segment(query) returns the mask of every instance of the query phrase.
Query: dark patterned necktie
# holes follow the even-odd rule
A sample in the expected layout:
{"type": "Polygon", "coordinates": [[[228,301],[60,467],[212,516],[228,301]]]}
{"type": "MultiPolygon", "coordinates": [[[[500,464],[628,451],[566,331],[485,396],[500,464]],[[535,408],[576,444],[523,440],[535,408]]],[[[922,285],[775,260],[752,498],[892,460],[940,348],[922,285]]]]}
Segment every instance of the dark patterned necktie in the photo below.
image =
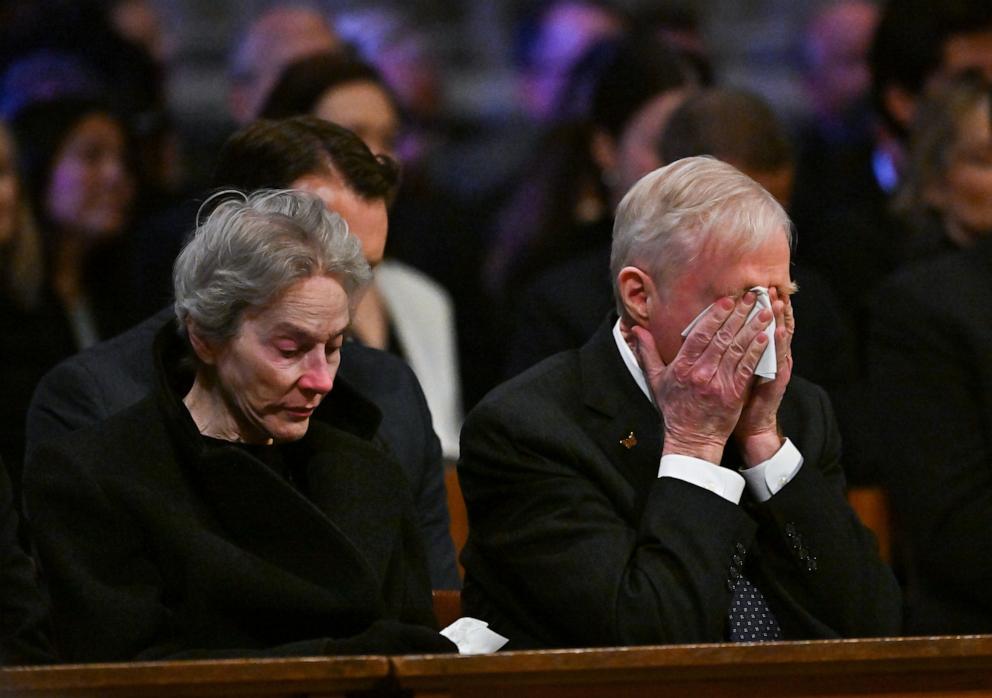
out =
{"type": "Polygon", "coordinates": [[[763,594],[752,582],[742,575],[737,581],[734,591],[728,621],[728,639],[732,642],[770,641],[783,639],[782,631],[763,594]]]}

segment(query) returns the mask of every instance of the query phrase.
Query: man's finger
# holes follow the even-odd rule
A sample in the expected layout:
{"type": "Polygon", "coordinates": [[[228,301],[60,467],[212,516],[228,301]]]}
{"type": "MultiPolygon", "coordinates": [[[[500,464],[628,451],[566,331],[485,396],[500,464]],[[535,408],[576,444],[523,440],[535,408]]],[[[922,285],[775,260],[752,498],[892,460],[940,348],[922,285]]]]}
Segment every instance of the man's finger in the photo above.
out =
{"type": "Polygon", "coordinates": [[[650,377],[657,376],[664,372],[666,367],[659,354],[653,337],[648,330],[640,326],[634,325],[630,331],[634,339],[634,349],[641,367],[645,374],[650,377]]]}
{"type": "Polygon", "coordinates": [[[703,353],[703,359],[711,359],[714,366],[723,361],[727,353],[732,354],[734,363],[740,359],[750,341],[750,337],[740,337],[741,333],[745,330],[748,321],[748,317],[752,311],[757,300],[756,293],[749,291],[735,302],[734,309],[714,335],[710,343],[703,353]]]}
{"type": "Polygon", "coordinates": [[[738,395],[743,395],[754,376],[755,370],[762,355],[767,345],[768,339],[764,332],[757,331],[743,356],[737,365],[733,380],[735,390],[738,395]]]}
{"type": "Polygon", "coordinates": [[[734,310],[735,304],[732,298],[724,297],[715,302],[712,306],[699,320],[687,335],[679,354],[691,363],[695,363],[712,342],[714,337],[734,310]]]}

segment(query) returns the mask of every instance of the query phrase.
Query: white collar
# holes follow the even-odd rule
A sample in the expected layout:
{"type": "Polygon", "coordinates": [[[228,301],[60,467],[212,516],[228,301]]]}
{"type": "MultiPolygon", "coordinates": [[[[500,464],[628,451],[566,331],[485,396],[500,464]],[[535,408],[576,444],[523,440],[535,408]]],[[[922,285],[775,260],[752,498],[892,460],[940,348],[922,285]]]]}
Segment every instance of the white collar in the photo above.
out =
{"type": "Polygon", "coordinates": [[[652,405],[656,407],[653,396],[648,386],[647,381],[634,353],[623,337],[620,330],[620,320],[618,319],[613,328],[612,333],[619,352],[624,363],[630,374],[642,392],[648,399],[652,405]]]}

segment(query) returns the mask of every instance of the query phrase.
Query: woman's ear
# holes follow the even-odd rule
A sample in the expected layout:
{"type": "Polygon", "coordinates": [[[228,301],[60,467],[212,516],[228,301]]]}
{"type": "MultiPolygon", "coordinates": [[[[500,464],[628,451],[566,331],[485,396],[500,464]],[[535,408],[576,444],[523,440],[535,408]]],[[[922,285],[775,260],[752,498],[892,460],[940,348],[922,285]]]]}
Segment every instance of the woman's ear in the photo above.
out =
{"type": "Polygon", "coordinates": [[[187,334],[191,345],[200,362],[206,365],[211,365],[215,362],[216,354],[213,344],[207,339],[201,335],[193,320],[188,317],[185,322],[187,334]]]}
{"type": "Polygon", "coordinates": [[[618,272],[617,284],[620,300],[626,315],[633,323],[644,326],[648,325],[649,309],[654,289],[654,283],[650,276],[642,270],[633,266],[626,266],[618,272]]]}

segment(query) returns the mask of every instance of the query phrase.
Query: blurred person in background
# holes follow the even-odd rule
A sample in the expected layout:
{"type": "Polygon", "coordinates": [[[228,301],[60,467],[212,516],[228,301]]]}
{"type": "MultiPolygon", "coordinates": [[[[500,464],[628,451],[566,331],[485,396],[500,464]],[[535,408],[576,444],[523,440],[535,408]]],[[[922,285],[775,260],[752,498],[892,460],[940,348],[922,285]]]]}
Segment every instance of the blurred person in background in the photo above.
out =
{"type": "Polygon", "coordinates": [[[871,95],[874,117],[869,139],[821,151],[824,157],[806,162],[797,174],[792,214],[801,241],[797,248],[797,260],[819,271],[830,281],[855,332],[863,372],[872,286],[901,265],[905,230],[890,214],[891,202],[906,169],[906,135],[920,99],[928,87],[973,66],[992,78],[992,4],[985,0],[951,0],[935,3],[925,0],[891,0],[882,7],[868,55],[871,77],[871,95]]]}
{"type": "Polygon", "coordinates": [[[19,501],[19,479],[24,453],[24,420],[31,394],[37,382],[47,369],[63,356],[64,348],[51,343],[49,323],[37,321],[39,315],[43,317],[54,315],[55,311],[43,290],[42,244],[19,173],[15,145],[9,129],[0,121],[0,323],[3,327],[0,339],[2,362],[0,381],[4,387],[4,398],[0,404],[0,457],[9,465],[15,485],[13,501],[19,501]]]}
{"type": "Polygon", "coordinates": [[[820,148],[856,142],[870,137],[869,127],[871,74],[868,63],[868,54],[879,16],[878,5],[868,0],[834,0],[818,9],[808,23],[802,47],[802,70],[811,110],[801,129],[801,147],[820,148]]]}
{"type": "Polygon", "coordinates": [[[51,294],[64,312],[65,325],[75,349],[84,348],[127,327],[130,317],[126,290],[120,271],[126,250],[127,234],[135,192],[130,145],[123,123],[115,113],[98,101],[62,99],[32,105],[19,112],[12,122],[25,188],[41,229],[45,259],[45,291],[51,294]]]}
{"type": "Polygon", "coordinates": [[[991,80],[975,70],[967,71],[933,92],[917,111],[914,126],[910,133],[910,148],[906,174],[903,185],[894,202],[895,211],[909,231],[905,256],[909,260],[936,255],[944,251],[970,247],[992,231],[992,192],[988,170],[992,167],[992,141],[989,136],[991,123],[989,107],[991,80]]]}
{"type": "Polygon", "coordinates": [[[581,345],[593,332],[613,305],[608,266],[615,206],[633,183],[661,164],[655,146],[669,117],[690,91],[676,57],[652,37],[601,45],[602,72],[591,98],[591,115],[588,122],[575,125],[571,142],[560,150],[542,153],[541,160],[519,191],[517,204],[503,220],[504,255],[516,267],[505,282],[510,313],[504,373],[510,377],[552,353],[581,345]]]}
{"type": "Polygon", "coordinates": [[[381,6],[348,11],[334,15],[334,25],[342,39],[353,49],[361,60],[375,66],[397,101],[402,115],[403,125],[396,148],[396,155],[404,167],[405,180],[409,180],[411,170],[419,167],[446,138],[444,86],[441,65],[431,33],[419,25],[411,15],[396,7],[389,8],[381,6]]]}
{"type": "Polygon", "coordinates": [[[180,136],[166,101],[169,73],[161,47],[162,35],[152,8],[143,0],[83,0],[78,3],[43,0],[20,22],[18,49],[0,78],[0,110],[10,118],[32,104],[65,98],[98,101],[115,111],[128,136],[129,167],[136,186],[130,217],[131,253],[127,270],[139,313],[160,307],[171,293],[171,264],[188,229],[183,225],[192,215],[174,213],[187,192],[188,183],[180,136]]]}
{"type": "Polygon", "coordinates": [[[888,455],[884,478],[894,511],[897,550],[904,577],[907,633],[927,635],[992,632],[992,536],[992,323],[992,83],[976,72],[939,84],[915,111],[906,176],[896,207],[909,232],[914,260],[881,284],[875,294],[869,348],[869,376],[875,391],[872,403],[879,445],[888,455]]]}
{"type": "Polygon", "coordinates": [[[64,99],[28,106],[17,114],[11,126],[14,142],[5,134],[0,137],[5,182],[0,229],[5,229],[2,243],[5,272],[3,299],[4,382],[8,391],[3,405],[2,453],[16,487],[19,482],[24,450],[24,418],[35,384],[47,370],[66,357],[128,327],[134,320],[133,292],[128,274],[130,254],[127,238],[135,192],[127,137],[119,117],[97,102],[64,99]]]}
{"type": "Polygon", "coordinates": [[[520,82],[521,103],[526,114],[539,123],[572,118],[568,105],[569,93],[574,90],[574,70],[590,49],[601,42],[619,39],[629,28],[627,16],[619,7],[610,2],[595,0],[557,0],[540,6],[531,21],[525,21],[519,30],[521,38],[520,61],[521,65],[520,82]]]}
{"type": "Polygon", "coordinates": [[[230,85],[228,99],[229,112],[237,125],[244,125],[258,117],[270,91],[284,69],[295,60],[320,53],[339,51],[342,47],[340,39],[324,14],[305,5],[290,3],[277,3],[252,20],[248,27],[238,39],[230,57],[229,72],[230,85]]]}
{"type": "MultiPolygon", "coordinates": [[[[445,289],[421,272],[401,262],[383,257],[384,248],[367,257],[375,269],[375,280],[357,308],[352,321],[351,330],[355,338],[368,346],[391,351],[409,362],[424,389],[434,422],[446,458],[456,459],[462,416],[454,304],[445,289]]],[[[262,111],[262,117],[275,119],[302,114],[309,114],[347,128],[361,138],[373,153],[393,158],[400,126],[399,111],[391,94],[374,68],[364,63],[332,54],[322,54],[303,59],[289,66],[275,85],[262,111]]],[[[443,235],[438,230],[390,231],[395,234],[443,235]]]]}

